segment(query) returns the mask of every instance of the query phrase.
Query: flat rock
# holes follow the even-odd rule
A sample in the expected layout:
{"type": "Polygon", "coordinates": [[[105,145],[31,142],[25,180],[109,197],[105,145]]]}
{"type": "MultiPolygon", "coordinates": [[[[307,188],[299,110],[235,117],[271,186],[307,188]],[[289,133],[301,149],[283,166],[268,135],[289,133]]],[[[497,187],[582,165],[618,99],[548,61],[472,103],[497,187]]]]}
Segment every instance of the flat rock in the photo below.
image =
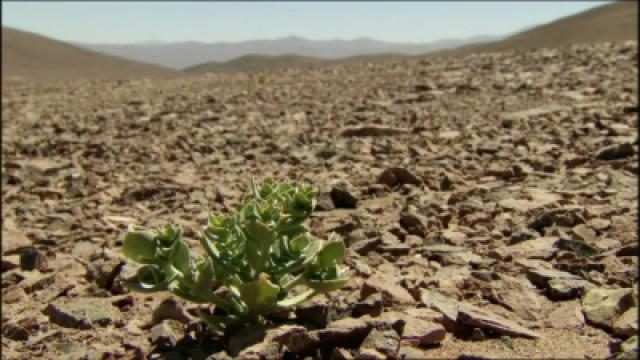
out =
{"type": "Polygon", "coordinates": [[[577,298],[582,296],[583,293],[589,289],[594,288],[596,285],[586,280],[582,279],[556,278],[548,281],[548,294],[551,299],[558,300],[564,300],[577,298]]]}
{"type": "Polygon", "coordinates": [[[622,336],[630,336],[638,333],[638,307],[632,307],[627,310],[614,321],[613,326],[613,331],[615,335],[622,336]]]}
{"type": "Polygon", "coordinates": [[[458,309],[459,305],[458,301],[431,290],[422,290],[420,300],[428,308],[439,312],[444,315],[442,323],[448,331],[454,331],[458,316],[458,309]]]}
{"type": "Polygon", "coordinates": [[[332,200],[333,204],[336,208],[342,208],[353,209],[357,208],[358,200],[351,190],[349,185],[340,183],[333,186],[330,192],[330,196],[332,200]]]}
{"type": "Polygon", "coordinates": [[[387,126],[379,125],[368,125],[364,126],[360,126],[350,127],[343,129],[341,135],[347,137],[379,136],[389,136],[407,134],[409,133],[409,129],[405,128],[387,126]]]}
{"type": "Polygon", "coordinates": [[[379,176],[378,179],[378,183],[385,184],[390,187],[393,187],[397,185],[402,185],[406,184],[419,185],[421,184],[421,180],[414,174],[406,168],[395,167],[385,169],[379,176]]]}
{"type": "Polygon", "coordinates": [[[446,330],[443,325],[424,318],[408,316],[404,318],[406,322],[401,337],[403,341],[415,346],[420,346],[433,344],[437,344],[443,341],[446,335],[446,330]]]}
{"type": "Polygon", "coordinates": [[[616,144],[604,147],[599,150],[596,154],[596,159],[604,161],[622,159],[634,155],[635,151],[634,146],[630,143],[624,143],[620,144],[616,144]]]}
{"type": "Polygon", "coordinates": [[[113,323],[116,320],[120,318],[118,309],[113,306],[106,300],[99,298],[75,298],[67,301],[61,300],[49,304],[43,312],[48,315],[51,322],[61,326],[70,328],[87,329],[93,328],[96,326],[106,326],[113,323]]]}
{"type": "Polygon", "coordinates": [[[543,299],[538,294],[535,289],[526,278],[519,278],[502,275],[498,281],[494,281],[489,284],[491,288],[490,293],[491,300],[502,305],[511,310],[523,319],[528,320],[538,320],[542,307],[543,299]]]}
{"type": "Polygon", "coordinates": [[[304,327],[297,325],[289,325],[280,327],[277,332],[273,335],[272,340],[282,345],[287,347],[288,350],[294,353],[304,353],[316,347],[319,343],[319,338],[317,334],[309,331],[304,327]]]}
{"type": "Polygon", "coordinates": [[[18,229],[8,229],[2,228],[2,254],[10,254],[25,248],[32,246],[32,242],[23,232],[18,229]]]}
{"type": "Polygon", "coordinates": [[[581,280],[581,278],[575,275],[568,272],[552,269],[547,269],[540,267],[535,267],[527,270],[527,276],[530,281],[535,285],[540,288],[547,289],[551,280],[565,279],[572,280],[581,280]]]}
{"type": "Polygon", "coordinates": [[[633,302],[632,289],[628,288],[616,289],[594,288],[587,291],[582,298],[582,302],[583,310],[587,319],[592,323],[606,327],[611,328],[618,317],[625,313],[628,309],[632,307],[633,302]]]}
{"type": "Polygon", "coordinates": [[[369,333],[361,345],[359,349],[373,349],[379,352],[389,358],[395,358],[400,344],[400,338],[397,332],[391,329],[377,329],[373,328],[369,333]]]}
{"type": "Polygon", "coordinates": [[[535,239],[527,240],[518,243],[504,248],[502,252],[503,256],[510,255],[513,257],[524,257],[532,259],[550,259],[557,251],[556,244],[561,240],[557,237],[540,237],[535,239]]]}
{"type": "Polygon", "coordinates": [[[460,304],[458,311],[458,319],[461,323],[466,325],[490,330],[500,334],[517,337],[533,338],[534,339],[542,336],[512,321],[503,318],[490,312],[468,304],[460,304]]]}
{"type": "Polygon", "coordinates": [[[383,273],[377,272],[366,280],[361,289],[361,298],[364,299],[371,294],[378,292],[382,294],[383,300],[386,306],[399,305],[411,305],[415,303],[415,299],[411,295],[406,289],[396,283],[396,279],[383,273]]]}
{"type": "Polygon", "coordinates": [[[372,349],[366,348],[368,349],[363,349],[359,351],[359,353],[353,358],[356,360],[385,360],[387,359],[386,355],[385,355],[374,349],[372,349]]]}
{"type": "Polygon", "coordinates": [[[572,329],[584,327],[585,321],[581,305],[578,301],[573,301],[569,301],[561,302],[559,306],[550,312],[545,320],[545,324],[553,328],[560,329],[572,329]]]}
{"type": "Polygon", "coordinates": [[[150,342],[156,349],[161,350],[166,350],[175,347],[179,339],[177,334],[171,325],[170,320],[166,320],[159,323],[152,327],[149,332],[149,338],[150,342]]]}

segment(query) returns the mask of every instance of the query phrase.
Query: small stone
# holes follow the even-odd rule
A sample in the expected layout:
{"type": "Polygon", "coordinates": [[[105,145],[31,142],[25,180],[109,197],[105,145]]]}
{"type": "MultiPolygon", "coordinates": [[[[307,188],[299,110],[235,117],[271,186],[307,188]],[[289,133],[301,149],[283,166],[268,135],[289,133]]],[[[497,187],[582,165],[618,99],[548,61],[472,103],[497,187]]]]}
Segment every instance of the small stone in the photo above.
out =
{"type": "Polygon", "coordinates": [[[359,351],[359,352],[354,359],[355,360],[386,360],[387,358],[385,355],[373,349],[364,349],[359,351]]]}
{"type": "Polygon", "coordinates": [[[319,192],[317,196],[317,202],[315,210],[318,211],[329,211],[335,209],[335,207],[332,199],[329,193],[325,192],[319,192]]]}
{"type": "Polygon", "coordinates": [[[384,308],[384,303],[383,298],[381,293],[375,293],[370,295],[365,299],[355,304],[353,310],[354,315],[359,316],[364,315],[379,316],[382,312],[384,308]]]}
{"type": "Polygon", "coordinates": [[[381,293],[386,306],[399,305],[411,305],[415,303],[415,300],[408,291],[399,285],[396,284],[396,280],[394,278],[380,272],[377,272],[366,280],[361,289],[361,298],[365,299],[370,295],[377,292],[381,293]]]}
{"type": "Polygon", "coordinates": [[[574,300],[575,301],[568,301],[560,303],[560,306],[549,313],[546,320],[546,324],[552,328],[561,329],[574,329],[583,327],[585,321],[581,306],[579,302],[574,300]]]}
{"type": "Polygon", "coordinates": [[[425,354],[419,349],[415,347],[411,346],[403,346],[401,345],[398,351],[398,359],[403,360],[413,360],[422,359],[426,358],[425,354]]]}
{"type": "Polygon", "coordinates": [[[403,128],[397,128],[388,126],[378,125],[365,125],[363,126],[349,127],[344,129],[341,134],[346,137],[378,136],[389,136],[396,135],[405,134],[409,133],[409,129],[403,128]]]}
{"type": "Polygon", "coordinates": [[[428,232],[429,228],[429,222],[427,218],[414,212],[406,212],[401,214],[400,223],[405,230],[410,234],[422,237],[426,236],[428,232]]]}
{"type": "Polygon", "coordinates": [[[49,316],[50,321],[64,327],[83,329],[90,329],[97,325],[103,327],[113,323],[115,319],[119,319],[118,310],[105,300],[97,298],[77,298],[67,301],[59,301],[49,304],[43,312],[44,314],[49,316]]]}
{"type": "Polygon", "coordinates": [[[601,149],[597,152],[596,157],[599,160],[605,160],[603,161],[622,159],[633,155],[635,152],[633,145],[630,143],[624,143],[620,144],[616,144],[605,147],[601,149]]]}
{"type": "Polygon", "coordinates": [[[596,286],[587,280],[579,279],[572,279],[560,278],[558,279],[551,279],[548,283],[549,297],[554,300],[566,300],[581,297],[584,292],[596,286]]]}
{"type": "Polygon", "coordinates": [[[361,346],[362,349],[374,349],[390,358],[395,358],[400,344],[400,338],[397,332],[391,329],[378,329],[374,328],[368,334],[361,346]]]}
{"type": "Polygon", "coordinates": [[[446,333],[444,326],[438,323],[417,317],[412,316],[408,316],[404,318],[406,322],[402,335],[402,340],[414,346],[420,346],[440,343],[444,340],[446,333]]]}
{"type": "Polygon", "coordinates": [[[507,242],[507,245],[513,245],[524,241],[533,239],[537,238],[541,236],[539,232],[525,227],[526,228],[519,228],[512,232],[507,242]]]}
{"type": "Polygon", "coordinates": [[[414,185],[420,185],[421,183],[420,179],[407,169],[403,168],[396,167],[394,168],[388,168],[381,173],[378,179],[379,183],[385,184],[390,187],[393,187],[397,185],[411,184],[414,185]]]}
{"type": "Polygon", "coordinates": [[[21,249],[26,248],[32,245],[32,241],[21,230],[12,228],[6,229],[3,223],[2,236],[2,255],[13,253],[21,249]]]}
{"type": "Polygon", "coordinates": [[[458,320],[463,324],[470,326],[487,329],[504,335],[531,338],[540,338],[540,335],[516,323],[489,312],[468,304],[461,304],[458,309],[458,320]]]}
{"type": "Polygon", "coordinates": [[[638,307],[633,307],[625,311],[621,316],[617,318],[613,324],[613,331],[615,335],[622,336],[631,336],[638,333],[638,307]]]}
{"type": "Polygon", "coordinates": [[[170,324],[171,320],[162,321],[150,329],[149,337],[150,343],[154,346],[159,350],[165,350],[170,349],[175,347],[178,341],[177,335],[172,328],[170,324]]]}
{"type": "Polygon", "coordinates": [[[365,255],[372,251],[374,251],[380,247],[384,243],[380,237],[376,237],[374,238],[361,240],[355,242],[349,246],[355,252],[361,255],[365,255]]]}
{"type": "Polygon", "coordinates": [[[304,353],[317,346],[319,342],[319,339],[316,333],[309,332],[305,327],[294,325],[292,326],[283,326],[277,329],[275,334],[273,335],[272,340],[282,345],[287,347],[288,350],[294,353],[304,353]]]}
{"type": "Polygon", "coordinates": [[[353,209],[357,208],[358,199],[353,194],[349,189],[349,185],[342,183],[337,184],[331,189],[330,196],[335,207],[338,208],[344,208],[353,209]]]}
{"type": "Polygon", "coordinates": [[[541,267],[534,268],[528,269],[527,274],[528,279],[535,285],[540,288],[547,289],[551,280],[565,279],[572,280],[582,280],[577,276],[567,272],[557,270],[541,268],[541,267]]]}
{"type": "Polygon", "coordinates": [[[579,224],[572,228],[572,233],[580,240],[584,242],[592,243],[594,242],[596,238],[596,234],[594,230],[593,230],[585,224],[579,224]]]}
{"type": "Polygon", "coordinates": [[[432,290],[422,290],[421,295],[421,302],[428,308],[442,313],[444,317],[442,323],[446,330],[451,332],[455,331],[457,323],[459,303],[456,299],[452,299],[432,290]]]}
{"type": "Polygon", "coordinates": [[[383,254],[384,255],[389,255],[392,257],[406,255],[410,254],[411,248],[409,245],[405,244],[386,244],[388,245],[383,245],[379,248],[379,252],[383,254]]]}
{"type": "Polygon", "coordinates": [[[615,320],[632,307],[633,302],[632,289],[628,288],[616,289],[594,288],[587,291],[582,298],[582,306],[587,319],[591,322],[611,329],[615,320]]]}
{"type": "Polygon", "coordinates": [[[30,334],[28,330],[21,326],[17,324],[13,323],[7,323],[3,321],[2,330],[2,335],[6,338],[16,341],[25,341],[29,339],[30,334]]]}
{"type": "Polygon", "coordinates": [[[328,319],[329,306],[321,300],[312,299],[309,303],[304,303],[296,307],[295,311],[296,317],[299,321],[304,321],[312,323],[320,327],[324,327],[327,325],[328,319]]]}
{"type": "Polygon", "coordinates": [[[47,267],[46,257],[34,247],[27,247],[22,250],[20,256],[20,266],[23,271],[30,271],[34,270],[45,271],[47,267]]]}
{"type": "Polygon", "coordinates": [[[615,255],[619,257],[639,256],[638,255],[638,247],[637,243],[635,244],[630,244],[622,247],[616,251],[615,255]]]}
{"type": "Polygon", "coordinates": [[[176,299],[172,297],[168,297],[159,304],[154,310],[152,314],[152,325],[158,324],[164,320],[169,319],[177,320],[182,323],[186,324],[190,323],[193,319],[193,317],[185,311],[183,307],[176,299]]]}
{"type": "Polygon", "coordinates": [[[19,302],[25,299],[27,295],[23,288],[18,285],[12,285],[2,291],[2,302],[5,304],[11,304],[19,302]]]}
{"type": "Polygon", "coordinates": [[[461,232],[453,230],[447,230],[442,233],[442,237],[447,243],[460,246],[465,244],[465,243],[467,239],[467,235],[461,232]]]}

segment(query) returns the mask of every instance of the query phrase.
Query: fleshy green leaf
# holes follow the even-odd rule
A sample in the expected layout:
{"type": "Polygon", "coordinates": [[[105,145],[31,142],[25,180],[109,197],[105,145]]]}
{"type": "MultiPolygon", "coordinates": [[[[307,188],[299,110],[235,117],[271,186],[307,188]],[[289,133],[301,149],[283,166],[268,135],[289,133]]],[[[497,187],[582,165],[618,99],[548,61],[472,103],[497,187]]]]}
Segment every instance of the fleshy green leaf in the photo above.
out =
{"type": "Polygon", "coordinates": [[[341,241],[332,241],[325,244],[323,248],[318,252],[317,257],[317,264],[322,268],[328,268],[336,264],[344,256],[345,250],[345,244],[341,241]]]}
{"type": "Polygon", "coordinates": [[[189,251],[186,245],[182,241],[179,240],[174,244],[174,248],[172,249],[171,260],[172,265],[185,276],[191,278],[190,265],[190,260],[189,251]]]}
{"type": "Polygon", "coordinates": [[[241,285],[239,289],[242,300],[247,306],[249,313],[254,314],[258,314],[267,312],[273,309],[276,303],[279,291],[279,287],[271,282],[267,274],[261,273],[257,280],[247,283],[241,285]]]}
{"type": "Polygon", "coordinates": [[[299,235],[291,240],[289,244],[289,248],[294,252],[299,253],[303,251],[309,244],[311,241],[309,234],[304,233],[306,234],[303,234],[299,235]]]}
{"type": "Polygon", "coordinates": [[[123,252],[125,256],[139,263],[146,264],[150,264],[156,262],[156,255],[157,243],[153,233],[139,229],[130,231],[125,235],[123,247],[123,252]]]}
{"type": "Polygon", "coordinates": [[[214,274],[214,269],[210,259],[206,258],[204,264],[200,267],[195,284],[191,290],[191,294],[198,296],[201,294],[207,294],[213,291],[212,287],[215,281],[214,274]]]}

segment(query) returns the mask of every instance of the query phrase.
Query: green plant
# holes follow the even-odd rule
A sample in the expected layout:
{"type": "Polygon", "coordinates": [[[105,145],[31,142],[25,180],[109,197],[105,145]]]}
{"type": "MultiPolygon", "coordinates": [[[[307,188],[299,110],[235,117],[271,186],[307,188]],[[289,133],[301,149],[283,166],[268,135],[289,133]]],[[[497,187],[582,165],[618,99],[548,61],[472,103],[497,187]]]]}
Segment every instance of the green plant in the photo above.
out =
{"type": "Polygon", "coordinates": [[[132,226],[124,238],[123,251],[128,258],[145,265],[139,269],[136,279],[127,282],[127,287],[134,291],[146,292],[167,291],[192,302],[204,304],[215,304],[215,312],[200,311],[200,316],[211,327],[223,331],[229,328],[264,321],[263,315],[293,307],[317,294],[339,289],[346,281],[338,264],[344,255],[345,249],[343,242],[335,239],[333,235],[326,241],[313,238],[303,223],[311,214],[316,204],[315,193],[311,188],[288,182],[277,184],[271,178],[258,185],[252,181],[251,188],[234,212],[226,215],[211,215],[199,241],[206,251],[204,255],[192,260],[187,247],[182,240],[181,227],[166,226],[162,229],[151,231],[132,226]],[[309,288],[295,296],[287,297],[290,291],[299,285],[309,288]]]}

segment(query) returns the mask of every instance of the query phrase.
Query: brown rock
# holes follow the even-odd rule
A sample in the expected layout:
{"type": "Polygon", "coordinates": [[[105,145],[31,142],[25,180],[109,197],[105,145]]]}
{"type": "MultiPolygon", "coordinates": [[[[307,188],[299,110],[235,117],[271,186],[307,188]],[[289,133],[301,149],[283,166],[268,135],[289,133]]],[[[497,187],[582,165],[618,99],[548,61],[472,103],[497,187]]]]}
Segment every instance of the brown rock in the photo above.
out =
{"type": "Polygon", "coordinates": [[[581,306],[578,301],[567,301],[560,303],[560,306],[559,306],[549,313],[545,322],[550,327],[558,329],[571,329],[580,328],[584,326],[585,321],[581,306]]]}
{"type": "Polygon", "coordinates": [[[624,143],[620,144],[616,144],[604,147],[599,150],[596,155],[596,159],[606,161],[611,160],[615,160],[625,158],[634,155],[635,151],[634,146],[630,143],[624,143]]]}
{"type": "Polygon", "coordinates": [[[359,351],[359,353],[355,356],[354,360],[386,360],[387,358],[385,355],[373,349],[364,349],[359,351]]]}
{"type": "Polygon", "coordinates": [[[416,317],[409,316],[405,318],[406,323],[402,335],[402,340],[412,345],[419,346],[439,343],[443,341],[446,335],[446,331],[443,325],[438,323],[416,317]]]}
{"type": "Polygon", "coordinates": [[[638,333],[638,307],[632,307],[627,310],[614,321],[613,326],[613,331],[615,335],[622,336],[631,336],[638,333]]]}
{"type": "Polygon", "coordinates": [[[396,284],[396,279],[382,273],[377,272],[365,281],[361,290],[361,298],[364,299],[370,295],[378,292],[382,294],[383,300],[386,306],[399,305],[411,305],[415,303],[414,299],[408,291],[399,285],[396,284]]]}
{"type": "Polygon", "coordinates": [[[458,320],[463,324],[470,326],[486,329],[505,335],[517,337],[535,338],[539,338],[542,336],[516,323],[489,312],[468,304],[461,304],[458,309],[458,320]]]}
{"type": "Polygon", "coordinates": [[[420,185],[421,183],[420,179],[411,172],[405,168],[395,167],[385,169],[380,175],[378,179],[378,183],[386,184],[387,186],[392,187],[399,185],[409,184],[416,185],[420,185]]]}
{"type": "Polygon", "coordinates": [[[377,329],[373,328],[369,333],[361,345],[360,349],[374,349],[389,358],[395,358],[400,344],[400,338],[397,332],[391,329],[377,329]]]}
{"type": "Polygon", "coordinates": [[[342,131],[341,135],[347,137],[375,136],[389,136],[407,134],[409,133],[409,130],[405,128],[399,128],[387,126],[371,125],[367,125],[365,126],[361,126],[346,128],[342,131]]]}

